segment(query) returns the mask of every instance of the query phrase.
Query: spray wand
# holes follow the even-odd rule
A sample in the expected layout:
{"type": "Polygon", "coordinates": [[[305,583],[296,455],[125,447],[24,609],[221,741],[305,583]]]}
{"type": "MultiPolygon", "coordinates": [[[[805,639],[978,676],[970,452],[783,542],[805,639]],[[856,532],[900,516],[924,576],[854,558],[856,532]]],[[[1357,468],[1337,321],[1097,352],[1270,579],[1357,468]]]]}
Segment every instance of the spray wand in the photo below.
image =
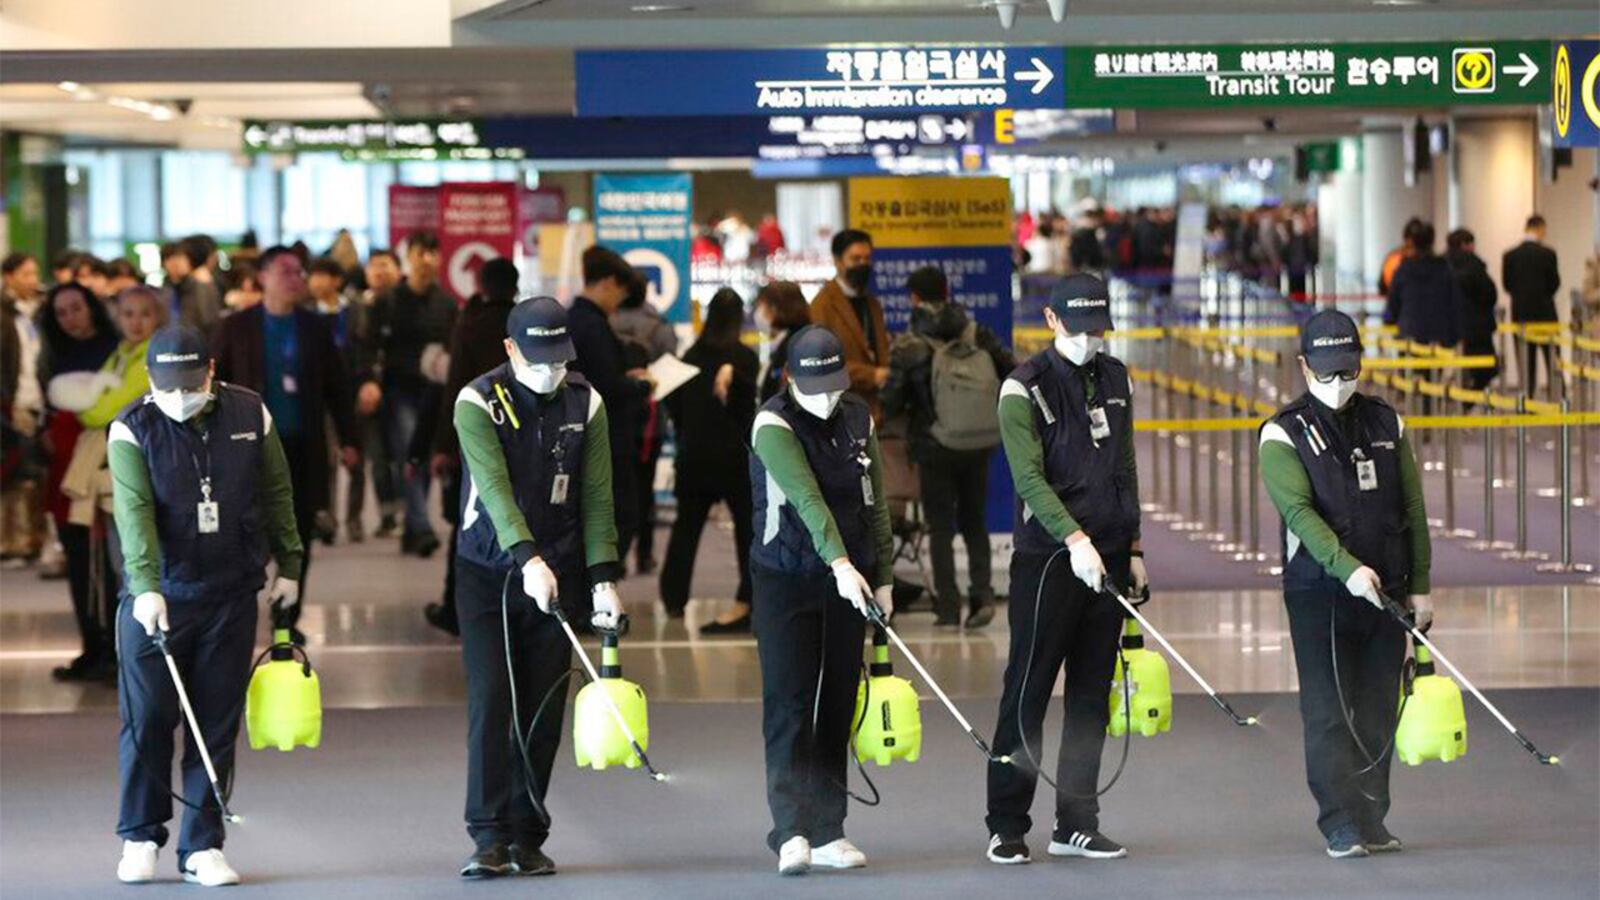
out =
{"type": "MultiPolygon", "coordinates": [[[[626,721],[621,711],[609,692],[601,692],[616,724],[649,775],[655,781],[665,783],[669,777],[654,767],[626,721]]],[[[568,620],[563,609],[558,601],[552,600],[551,613],[557,620],[574,648],[589,678],[595,682],[600,681],[600,676],[568,620]]],[[[627,618],[623,615],[613,630],[620,633],[626,629],[627,618]]]]}
{"type": "Polygon", "coordinates": [[[1242,716],[1219,694],[1139,611],[1136,606],[1107,582],[1104,591],[1122,605],[1129,614],[1137,621],[1144,632],[1155,639],[1205,691],[1213,702],[1239,726],[1256,726],[1259,720],[1256,716],[1242,716]]]}
{"type": "Polygon", "coordinates": [[[174,684],[179,701],[194,739],[193,743],[200,755],[223,820],[232,824],[242,823],[242,818],[230,810],[218,776],[176,663],[168,645],[166,632],[158,628],[153,635],[153,640],[160,650],[174,684]]]}
{"type": "Polygon", "coordinates": [[[1410,612],[1401,604],[1380,591],[1379,598],[1383,608],[1403,625],[1415,641],[1427,649],[1435,661],[1443,664],[1498,721],[1524,749],[1543,765],[1560,766],[1560,756],[1544,754],[1510,722],[1448,658],[1429,640],[1421,629],[1417,628],[1410,612]]]}
{"type": "Polygon", "coordinates": [[[890,624],[880,607],[869,598],[867,604],[867,619],[886,633],[975,744],[989,761],[1012,765],[1012,758],[1008,755],[996,756],[991,748],[949,698],[937,682],[910,650],[890,624]]]}

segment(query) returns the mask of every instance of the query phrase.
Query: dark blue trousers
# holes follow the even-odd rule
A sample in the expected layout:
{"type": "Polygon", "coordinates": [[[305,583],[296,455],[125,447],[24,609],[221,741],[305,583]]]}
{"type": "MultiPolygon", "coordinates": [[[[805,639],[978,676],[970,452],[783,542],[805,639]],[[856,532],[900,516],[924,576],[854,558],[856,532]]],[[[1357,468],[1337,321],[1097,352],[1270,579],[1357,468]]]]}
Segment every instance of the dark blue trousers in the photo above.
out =
{"type": "MultiPolygon", "coordinates": [[[[117,612],[120,674],[119,703],[121,718],[119,761],[121,796],[117,834],[125,840],[166,843],[174,802],[168,791],[180,789],[171,779],[176,731],[184,731],[184,751],[181,764],[181,795],[201,810],[185,808],[177,849],[179,866],[189,853],[224,846],[224,825],[193,735],[189,733],[163,654],[132,616],[132,600],[124,601],[117,612]]],[[[231,781],[235,745],[244,708],[257,622],[256,591],[196,603],[168,603],[168,640],[215,767],[224,787],[231,781]]]]}

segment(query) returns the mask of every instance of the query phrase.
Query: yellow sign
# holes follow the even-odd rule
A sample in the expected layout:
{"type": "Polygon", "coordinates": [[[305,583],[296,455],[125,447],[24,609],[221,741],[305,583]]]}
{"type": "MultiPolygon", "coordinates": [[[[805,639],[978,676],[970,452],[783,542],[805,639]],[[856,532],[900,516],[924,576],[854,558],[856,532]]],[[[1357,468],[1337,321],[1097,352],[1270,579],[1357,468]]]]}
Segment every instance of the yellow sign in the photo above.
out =
{"type": "Polygon", "coordinates": [[[916,178],[868,177],[849,180],[850,226],[867,231],[879,247],[955,247],[1008,246],[1011,242],[1011,202],[1008,182],[1002,178],[916,178]]]}
{"type": "Polygon", "coordinates": [[[1455,92],[1468,94],[1491,93],[1495,90],[1496,61],[1494,48],[1455,48],[1453,55],[1453,85],[1455,92]]]}
{"type": "Polygon", "coordinates": [[[1566,44],[1558,45],[1552,80],[1553,86],[1553,105],[1557,134],[1563,138],[1567,137],[1571,122],[1571,110],[1572,90],[1569,53],[1566,44]]]}
{"type": "Polygon", "coordinates": [[[995,143],[1003,145],[1015,144],[1015,111],[1011,109],[999,109],[994,111],[994,123],[995,143]]]}

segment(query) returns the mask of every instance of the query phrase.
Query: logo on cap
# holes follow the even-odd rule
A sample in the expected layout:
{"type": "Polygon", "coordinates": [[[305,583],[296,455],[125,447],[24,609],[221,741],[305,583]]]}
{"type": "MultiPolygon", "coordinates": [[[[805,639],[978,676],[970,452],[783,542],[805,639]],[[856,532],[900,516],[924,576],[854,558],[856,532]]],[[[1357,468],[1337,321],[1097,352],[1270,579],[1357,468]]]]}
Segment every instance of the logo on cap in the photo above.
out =
{"type": "Polygon", "coordinates": [[[1344,345],[1354,343],[1354,337],[1347,335],[1346,336],[1330,337],[1319,337],[1312,340],[1311,347],[1323,347],[1344,345]]]}
{"type": "Polygon", "coordinates": [[[1075,298],[1067,301],[1065,305],[1069,308],[1088,307],[1102,307],[1107,305],[1107,300],[1103,298],[1075,298]]]}
{"type": "Polygon", "coordinates": [[[172,353],[161,353],[156,356],[155,361],[158,363],[170,363],[193,362],[198,362],[201,356],[197,353],[188,353],[184,354],[172,353]]]}
{"type": "Polygon", "coordinates": [[[803,367],[813,367],[829,365],[839,363],[841,358],[837,354],[832,356],[821,358],[802,358],[799,364],[803,367]]]}
{"type": "Polygon", "coordinates": [[[535,326],[525,329],[525,334],[529,336],[538,337],[558,337],[566,335],[567,330],[564,326],[558,327],[550,327],[535,326]]]}

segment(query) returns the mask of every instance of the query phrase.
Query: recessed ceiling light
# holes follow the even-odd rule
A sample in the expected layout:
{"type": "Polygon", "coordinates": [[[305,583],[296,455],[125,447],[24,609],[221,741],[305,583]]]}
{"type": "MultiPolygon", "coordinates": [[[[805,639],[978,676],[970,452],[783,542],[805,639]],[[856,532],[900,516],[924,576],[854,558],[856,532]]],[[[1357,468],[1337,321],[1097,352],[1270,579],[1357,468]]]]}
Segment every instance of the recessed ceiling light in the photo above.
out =
{"type": "Polygon", "coordinates": [[[693,5],[683,4],[638,4],[630,7],[632,12],[648,14],[659,13],[669,13],[688,12],[694,9],[693,5]]]}
{"type": "Polygon", "coordinates": [[[1437,4],[1439,0],[1371,0],[1372,5],[1384,7],[1407,7],[1433,5],[1437,4]]]}

